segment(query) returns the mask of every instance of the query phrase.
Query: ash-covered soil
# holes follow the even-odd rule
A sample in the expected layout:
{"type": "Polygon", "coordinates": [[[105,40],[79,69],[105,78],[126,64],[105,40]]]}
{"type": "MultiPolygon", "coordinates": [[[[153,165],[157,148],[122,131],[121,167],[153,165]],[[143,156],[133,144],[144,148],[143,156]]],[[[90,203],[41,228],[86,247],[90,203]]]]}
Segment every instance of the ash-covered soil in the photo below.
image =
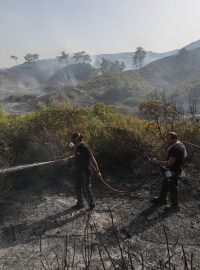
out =
{"type": "MultiPolygon", "coordinates": [[[[102,253],[102,257],[105,264],[105,269],[114,269],[105,249],[105,245],[115,262],[121,259],[121,253],[118,244],[118,240],[126,257],[127,246],[131,247],[133,254],[133,262],[135,269],[163,269],[155,266],[162,262],[167,261],[167,240],[170,250],[172,264],[176,264],[177,269],[183,269],[183,247],[189,262],[191,257],[194,269],[200,269],[200,202],[197,196],[185,196],[184,187],[182,187],[181,206],[181,212],[165,214],[162,207],[153,207],[149,202],[153,190],[147,184],[135,193],[127,194],[120,194],[111,192],[99,184],[94,186],[94,195],[96,202],[96,209],[88,213],[87,208],[77,211],[72,208],[76,201],[74,195],[73,182],[64,179],[55,185],[49,184],[46,178],[46,184],[36,188],[35,185],[2,194],[0,201],[0,216],[1,220],[0,229],[0,269],[30,269],[49,269],[64,269],[64,264],[68,265],[71,270],[70,265],[74,264],[74,269],[86,269],[87,253],[92,251],[91,260],[88,269],[103,269],[101,262],[99,249],[102,253]],[[89,224],[87,234],[85,230],[86,224],[89,224]],[[112,215],[114,219],[114,228],[112,222],[112,215]]],[[[130,268],[120,267],[120,261],[118,269],[128,269],[130,268]]],[[[39,178],[38,183],[44,180],[39,178]]]]}

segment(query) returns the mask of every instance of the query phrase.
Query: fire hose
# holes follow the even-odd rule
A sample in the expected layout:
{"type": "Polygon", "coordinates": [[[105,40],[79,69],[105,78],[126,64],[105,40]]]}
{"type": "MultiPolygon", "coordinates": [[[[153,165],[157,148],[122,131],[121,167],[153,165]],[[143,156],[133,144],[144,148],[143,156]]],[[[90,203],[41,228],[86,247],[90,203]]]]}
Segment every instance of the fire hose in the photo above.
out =
{"type": "MultiPolygon", "coordinates": [[[[97,177],[99,180],[101,182],[107,187],[111,190],[118,193],[129,193],[134,192],[142,186],[144,185],[144,184],[147,180],[147,179],[144,181],[138,186],[133,189],[125,190],[115,188],[110,185],[102,175],[101,176],[97,175],[97,177]]],[[[97,174],[97,172],[92,164],[91,165],[95,173],[97,174]]]]}
{"type": "MultiPolygon", "coordinates": [[[[61,159],[44,162],[30,164],[26,165],[22,165],[16,166],[9,168],[5,168],[0,170],[0,174],[4,174],[12,172],[26,169],[36,167],[41,166],[58,163],[59,161],[63,161],[64,162],[70,160],[67,158],[63,159],[61,159]]],[[[98,175],[98,174],[95,168],[92,163],[90,163],[92,168],[97,175],[98,178],[100,182],[104,184],[104,186],[115,192],[122,193],[129,193],[134,192],[144,185],[146,183],[147,179],[144,180],[141,184],[136,187],[132,189],[125,190],[123,189],[119,189],[111,186],[108,182],[102,175],[98,175]]],[[[181,142],[192,146],[195,147],[200,150],[200,146],[190,143],[186,141],[181,140],[181,142]]],[[[150,161],[152,160],[146,152],[144,152],[144,156],[150,161]]],[[[166,170],[166,168],[162,166],[158,165],[158,168],[159,166],[161,170],[166,170]]],[[[163,143],[159,149],[165,145],[163,143]]]]}
{"type": "MultiPolygon", "coordinates": [[[[110,185],[103,176],[98,176],[98,178],[104,185],[110,189],[115,192],[122,193],[129,193],[134,192],[141,187],[146,183],[147,179],[144,181],[138,186],[133,189],[125,190],[115,188],[110,185]]],[[[195,144],[190,143],[186,141],[181,140],[181,142],[192,146],[195,147],[200,150],[200,146],[195,144]]],[[[158,165],[155,165],[159,167],[162,172],[167,170],[168,169],[164,166],[158,165]]],[[[144,156],[150,161],[153,159],[149,157],[148,153],[144,152],[144,156]]],[[[93,169],[96,173],[97,175],[97,173],[93,165],[91,163],[91,165],[93,169]]],[[[167,144],[162,144],[160,148],[159,149],[165,145],[167,144]]]]}

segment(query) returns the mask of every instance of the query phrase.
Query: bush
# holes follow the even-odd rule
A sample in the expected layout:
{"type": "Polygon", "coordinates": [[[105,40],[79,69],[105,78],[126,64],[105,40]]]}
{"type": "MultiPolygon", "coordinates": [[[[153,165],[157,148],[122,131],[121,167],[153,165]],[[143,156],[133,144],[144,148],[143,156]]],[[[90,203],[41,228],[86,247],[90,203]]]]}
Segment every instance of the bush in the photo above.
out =
{"type": "MultiPolygon", "coordinates": [[[[18,164],[35,162],[55,159],[69,154],[68,144],[72,133],[78,131],[84,134],[85,142],[89,143],[102,167],[115,167],[128,162],[143,153],[143,149],[148,145],[158,145],[160,137],[154,135],[158,133],[157,127],[153,121],[140,119],[133,116],[124,115],[118,112],[114,107],[100,103],[89,109],[74,108],[66,105],[62,107],[52,106],[34,112],[19,116],[6,114],[1,108],[0,115],[0,161],[1,167],[5,167],[18,164]]],[[[192,137],[194,142],[199,143],[200,131],[198,124],[184,122],[184,121],[175,124],[175,130],[180,134],[182,139],[190,140],[192,137]]],[[[167,131],[169,128],[166,123],[163,127],[163,132],[167,131]]]]}

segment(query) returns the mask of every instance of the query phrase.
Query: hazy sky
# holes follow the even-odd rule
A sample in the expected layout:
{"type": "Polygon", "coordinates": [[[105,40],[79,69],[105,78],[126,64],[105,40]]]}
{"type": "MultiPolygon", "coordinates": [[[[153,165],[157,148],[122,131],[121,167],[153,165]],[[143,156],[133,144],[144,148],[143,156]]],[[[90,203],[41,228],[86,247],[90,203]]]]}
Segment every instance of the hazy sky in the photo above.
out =
{"type": "Polygon", "coordinates": [[[12,54],[17,55],[22,63],[24,54],[29,52],[34,53],[39,53],[41,58],[54,57],[59,54],[62,49],[68,52],[73,52],[81,50],[85,50],[91,54],[130,51],[134,51],[139,44],[147,50],[160,52],[180,48],[193,41],[200,39],[200,0],[0,0],[0,66],[9,66],[13,63],[9,58],[12,54]]]}

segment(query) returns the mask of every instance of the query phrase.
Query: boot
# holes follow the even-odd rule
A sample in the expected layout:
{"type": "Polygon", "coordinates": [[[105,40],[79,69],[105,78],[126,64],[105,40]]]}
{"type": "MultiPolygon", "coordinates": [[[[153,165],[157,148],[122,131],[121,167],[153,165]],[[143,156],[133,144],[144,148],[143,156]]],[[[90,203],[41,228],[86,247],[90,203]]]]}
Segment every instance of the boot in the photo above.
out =
{"type": "Polygon", "coordinates": [[[93,203],[89,205],[89,210],[91,211],[96,207],[95,203],[93,203]]]}
{"type": "Polygon", "coordinates": [[[77,204],[72,207],[74,208],[72,209],[79,210],[83,208],[84,208],[84,204],[79,202],[77,202],[77,204]]]}
{"type": "Polygon", "coordinates": [[[166,206],[164,209],[165,212],[179,212],[180,210],[180,205],[178,204],[179,205],[174,205],[166,206]]]}

